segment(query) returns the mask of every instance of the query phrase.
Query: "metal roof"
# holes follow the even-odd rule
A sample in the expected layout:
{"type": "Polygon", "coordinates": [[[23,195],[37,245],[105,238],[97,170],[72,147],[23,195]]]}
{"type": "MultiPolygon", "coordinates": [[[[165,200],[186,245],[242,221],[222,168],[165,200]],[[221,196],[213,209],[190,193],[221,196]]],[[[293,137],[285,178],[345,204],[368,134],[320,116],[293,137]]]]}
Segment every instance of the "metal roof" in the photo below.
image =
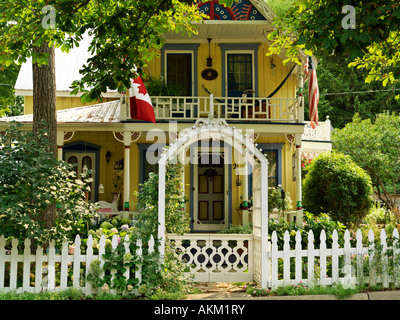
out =
{"type": "MultiPolygon", "coordinates": [[[[120,123],[120,100],[112,101],[94,105],[81,107],[62,110],[57,110],[57,123],[120,123]]],[[[11,122],[13,121],[23,123],[29,123],[33,122],[33,114],[23,115],[19,116],[11,117],[0,118],[0,122],[11,122]]]]}
{"type": "MultiPolygon", "coordinates": [[[[68,53],[62,52],[60,48],[55,48],[55,60],[56,82],[56,86],[57,96],[70,96],[71,91],[70,86],[74,80],[79,80],[83,77],[79,72],[83,65],[87,63],[88,58],[93,56],[89,50],[90,43],[92,38],[88,36],[84,36],[82,40],[79,42],[79,46],[71,49],[68,53]]],[[[33,94],[32,58],[28,58],[26,62],[22,64],[20,70],[15,86],[15,94],[24,96],[33,94]]],[[[102,95],[106,97],[114,96],[117,91],[110,91],[102,95]]]]}

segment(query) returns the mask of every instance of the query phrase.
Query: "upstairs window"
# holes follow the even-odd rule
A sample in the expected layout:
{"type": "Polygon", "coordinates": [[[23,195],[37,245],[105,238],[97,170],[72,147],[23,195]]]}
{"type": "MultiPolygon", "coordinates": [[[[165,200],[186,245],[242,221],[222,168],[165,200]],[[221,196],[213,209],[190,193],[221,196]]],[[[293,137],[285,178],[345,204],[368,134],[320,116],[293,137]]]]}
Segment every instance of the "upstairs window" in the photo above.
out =
{"type": "Polygon", "coordinates": [[[245,90],[249,89],[253,90],[252,75],[252,54],[227,54],[228,78],[228,96],[241,96],[245,90]]]}

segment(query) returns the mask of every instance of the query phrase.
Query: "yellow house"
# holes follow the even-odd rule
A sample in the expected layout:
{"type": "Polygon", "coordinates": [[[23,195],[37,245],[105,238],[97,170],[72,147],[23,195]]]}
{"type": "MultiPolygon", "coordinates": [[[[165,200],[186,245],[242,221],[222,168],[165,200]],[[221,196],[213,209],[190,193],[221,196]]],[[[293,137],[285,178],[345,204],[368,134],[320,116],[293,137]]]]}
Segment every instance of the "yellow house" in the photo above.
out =
{"type": "MultiPolygon", "coordinates": [[[[269,161],[268,183],[270,187],[281,187],[291,196],[292,206],[286,217],[301,222],[301,148],[304,143],[308,152],[302,157],[313,157],[317,152],[330,150],[330,125],[328,120],[313,131],[304,120],[304,109],[302,97],[296,94],[302,83],[302,70],[301,66],[283,65],[284,55],[267,56],[268,42],[266,36],[272,28],[273,12],[262,0],[243,0],[235,2],[230,9],[214,1],[197,2],[201,12],[211,17],[198,26],[198,35],[187,38],[175,33],[165,34],[166,43],[156,58],[148,64],[146,81],[163,78],[168,84],[179,84],[183,89],[183,93],[176,96],[151,96],[157,124],[131,119],[128,97],[115,92],[104,93],[104,102],[84,105],[78,96],[70,96],[69,84],[80,76],[78,71],[88,56],[87,43],[83,42],[79,47],[66,54],[57,51],[56,60],[58,156],[68,162],[77,164],[78,173],[86,167],[95,171],[89,201],[115,202],[118,211],[134,212],[136,200],[134,193],[156,168],[161,148],[176,140],[182,130],[192,127],[198,119],[211,117],[225,120],[228,125],[240,130],[257,144],[269,161]],[[214,114],[210,115],[211,100],[214,114]]],[[[244,165],[228,143],[214,143],[208,139],[190,147],[190,156],[198,160],[185,166],[184,191],[188,195],[187,212],[191,218],[191,231],[196,232],[213,232],[251,221],[251,212],[247,208],[252,196],[252,181],[251,168],[244,165]]],[[[4,127],[6,122],[14,120],[23,123],[28,130],[32,122],[32,86],[31,65],[27,63],[22,66],[16,85],[16,94],[25,96],[25,111],[23,116],[1,119],[0,126],[4,127]]]]}

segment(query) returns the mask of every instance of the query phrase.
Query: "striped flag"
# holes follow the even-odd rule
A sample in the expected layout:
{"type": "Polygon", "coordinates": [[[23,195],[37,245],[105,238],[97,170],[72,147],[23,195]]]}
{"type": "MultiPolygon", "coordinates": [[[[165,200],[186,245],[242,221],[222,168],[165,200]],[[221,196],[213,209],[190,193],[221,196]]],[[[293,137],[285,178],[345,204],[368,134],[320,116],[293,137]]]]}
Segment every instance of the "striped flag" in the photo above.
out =
{"type": "Polygon", "coordinates": [[[309,83],[309,111],[311,126],[314,130],[318,124],[318,113],[319,91],[318,84],[315,66],[311,56],[308,56],[308,58],[304,68],[305,73],[308,77],[309,83]]]}

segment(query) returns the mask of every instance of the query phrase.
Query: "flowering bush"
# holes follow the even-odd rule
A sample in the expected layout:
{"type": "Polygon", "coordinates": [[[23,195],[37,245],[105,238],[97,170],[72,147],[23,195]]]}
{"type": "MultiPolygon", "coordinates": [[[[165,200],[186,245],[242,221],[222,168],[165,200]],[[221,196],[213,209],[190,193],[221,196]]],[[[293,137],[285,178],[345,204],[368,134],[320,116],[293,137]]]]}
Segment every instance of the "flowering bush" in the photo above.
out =
{"type": "Polygon", "coordinates": [[[29,133],[18,130],[18,126],[12,125],[11,129],[7,129],[0,137],[0,234],[9,237],[17,238],[22,244],[25,238],[35,239],[37,246],[53,240],[58,244],[73,237],[77,234],[84,234],[87,225],[92,219],[96,213],[97,207],[85,201],[85,192],[89,190],[86,182],[90,181],[89,176],[77,179],[72,165],[57,160],[48,150],[48,139],[47,132],[42,129],[35,138],[29,133]]]}

